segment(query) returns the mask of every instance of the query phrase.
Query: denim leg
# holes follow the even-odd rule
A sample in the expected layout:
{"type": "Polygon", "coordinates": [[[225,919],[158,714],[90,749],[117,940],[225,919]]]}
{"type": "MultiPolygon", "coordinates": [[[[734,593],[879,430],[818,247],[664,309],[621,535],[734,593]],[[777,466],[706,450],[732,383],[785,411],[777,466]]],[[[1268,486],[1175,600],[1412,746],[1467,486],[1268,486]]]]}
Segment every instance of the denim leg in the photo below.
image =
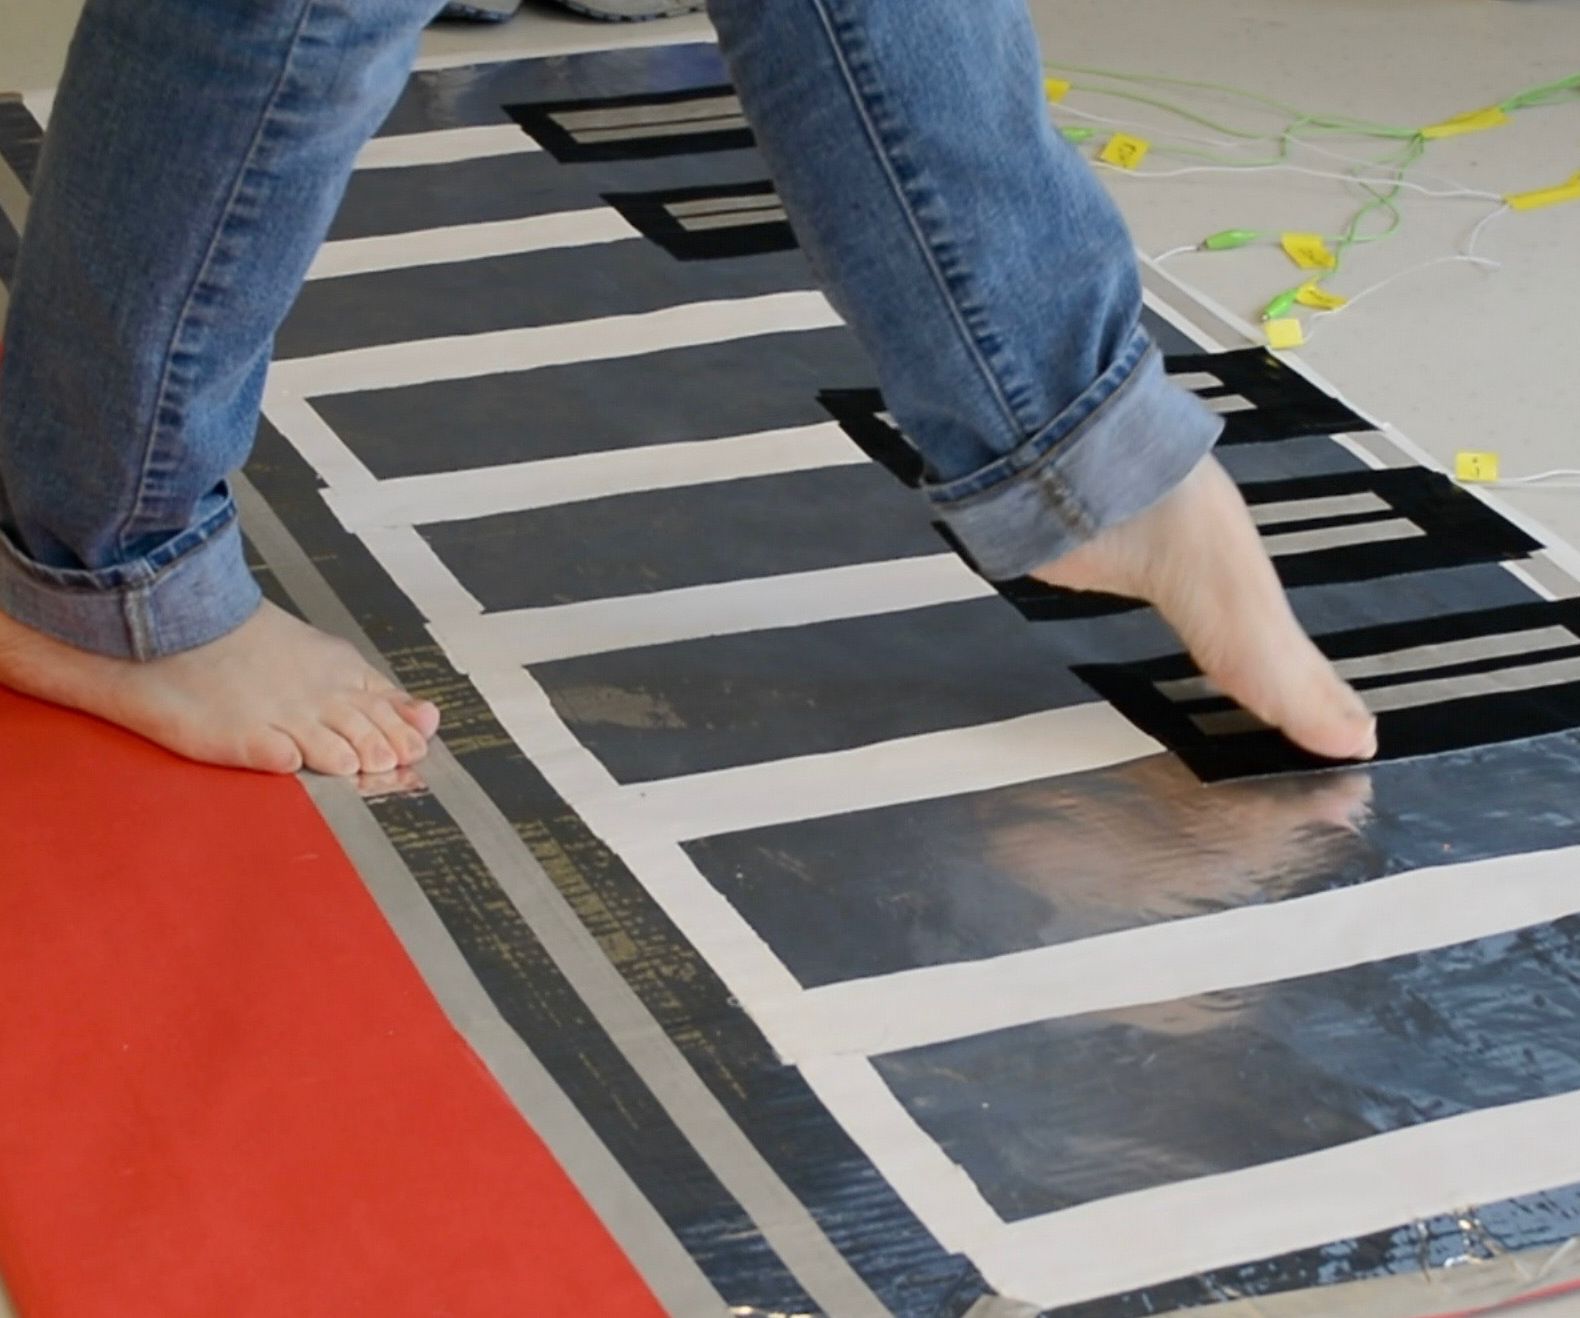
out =
{"type": "Polygon", "coordinates": [[[85,650],[144,659],[203,645],[246,621],[260,596],[245,566],[227,479],[249,452],[274,335],[332,218],[357,153],[402,88],[417,37],[440,0],[89,0],[56,101],[15,277],[0,373],[0,611],[85,650]]]}
{"type": "Polygon", "coordinates": [[[927,495],[988,577],[1021,575],[1152,504],[1184,478],[1215,442],[1222,424],[1191,396],[1171,385],[1140,322],[1141,295],[1133,247],[1122,221],[1085,162],[1054,130],[1043,94],[1039,55],[1024,0],[711,0],[710,8],[741,96],[796,229],[825,289],[875,359],[889,407],[927,461],[927,495]]]}

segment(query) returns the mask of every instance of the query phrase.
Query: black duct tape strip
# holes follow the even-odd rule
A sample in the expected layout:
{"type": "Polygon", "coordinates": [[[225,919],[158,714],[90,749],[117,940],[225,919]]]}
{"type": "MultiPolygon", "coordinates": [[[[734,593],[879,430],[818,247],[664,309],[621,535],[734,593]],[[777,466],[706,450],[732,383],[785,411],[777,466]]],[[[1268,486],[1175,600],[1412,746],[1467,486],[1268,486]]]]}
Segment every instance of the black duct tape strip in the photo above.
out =
{"type": "MultiPolygon", "coordinates": [[[[1363,695],[1407,683],[1441,682],[1441,695],[1429,694],[1401,708],[1385,709],[1378,717],[1379,760],[1402,759],[1530,738],[1580,727],[1580,680],[1557,679],[1539,684],[1521,676],[1534,666],[1580,659],[1580,601],[1557,601],[1507,607],[1316,636],[1323,653],[1338,662],[1553,627],[1571,632],[1574,643],[1533,654],[1436,663],[1426,655],[1406,670],[1355,681],[1363,695]],[[1454,694],[1470,677],[1495,674],[1492,691],[1454,694]]],[[[1178,655],[1139,664],[1078,666],[1073,671],[1138,727],[1168,747],[1205,782],[1330,767],[1330,763],[1300,750],[1275,731],[1234,718],[1232,704],[1224,698],[1174,698],[1159,686],[1199,676],[1188,657],[1178,655]],[[1197,722],[1223,717],[1223,731],[1197,722]]]]}
{"type": "Polygon", "coordinates": [[[9,288],[13,277],[21,239],[4,213],[0,211],[0,285],[9,288]]]}
{"type": "MultiPolygon", "coordinates": [[[[1417,467],[1349,472],[1242,485],[1241,490],[1251,507],[1352,494],[1374,494],[1389,510],[1281,523],[1263,528],[1269,535],[1393,522],[1403,517],[1423,534],[1287,553],[1274,553],[1275,566],[1286,588],[1346,584],[1406,574],[1522,559],[1540,549],[1540,543],[1443,475],[1417,467]]],[[[1053,621],[1111,615],[1143,606],[1138,601],[1118,596],[1062,590],[1028,577],[997,583],[1000,593],[1031,621],[1053,621]]]]}
{"type": "Polygon", "coordinates": [[[33,185],[43,138],[43,129],[22,101],[14,96],[0,96],[0,156],[30,192],[33,185]]]}
{"type": "Polygon", "coordinates": [[[1376,427],[1343,404],[1322,391],[1275,356],[1260,347],[1223,353],[1170,356],[1167,360],[1168,374],[1179,375],[1206,372],[1221,380],[1221,387],[1199,390],[1203,399],[1238,395],[1253,404],[1253,409],[1225,414],[1221,445],[1278,441],[1295,438],[1370,430],[1376,427]]]}
{"type": "MultiPolygon", "coordinates": [[[[1418,467],[1338,473],[1242,485],[1242,492],[1252,506],[1361,494],[1374,494],[1388,510],[1282,523],[1267,529],[1281,533],[1407,519],[1423,533],[1403,539],[1387,539],[1274,555],[1280,577],[1288,588],[1359,582],[1397,575],[1525,558],[1541,547],[1536,541],[1445,476],[1418,467]]],[[[821,391],[819,401],[864,453],[909,487],[919,490],[927,473],[920,453],[885,416],[883,398],[876,388],[821,391]]],[[[1143,607],[1139,601],[1113,595],[1067,591],[1024,576],[994,583],[1001,595],[1030,621],[1054,621],[1107,616],[1143,607]]],[[[1245,353],[1170,359],[1222,377],[1235,375],[1205,364],[1247,358],[1245,353]]],[[[937,533],[976,570],[967,548],[940,521],[937,533]]],[[[1312,386],[1289,373],[1303,390],[1312,386]]],[[[1241,366],[1254,372],[1256,365],[1243,360],[1241,366]]]]}
{"type": "Polygon", "coordinates": [[[645,159],[751,148],[756,142],[743,117],[738,125],[710,126],[702,102],[735,95],[728,83],[673,92],[508,105],[502,108],[555,159],[563,163],[645,159]],[[697,130],[661,135],[611,136],[584,142],[562,124],[559,116],[590,111],[632,109],[632,128],[643,128],[639,112],[644,108],[682,106],[688,102],[698,102],[697,130]]]}
{"type": "MultiPolygon", "coordinates": [[[[1275,441],[1373,430],[1374,426],[1338,400],[1327,395],[1274,356],[1259,348],[1224,353],[1176,355],[1165,360],[1171,377],[1207,373],[1222,383],[1196,391],[1201,399],[1240,396],[1253,405],[1250,409],[1226,414],[1220,445],[1275,441]]],[[[857,444],[907,484],[920,485],[921,459],[904,435],[883,416],[887,407],[878,390],[827,390],[819,399],[857,444]]]]}
{"type": "Polygon", "coordinates": [[[689,229],[671,208],[684,203],[738,199],[746,201],[778,200],[771,183],[763,182],[702,186],[654,192],[605,194],[603,198],[642,234],[681,261],[730,258],[794,250],[799,245],[790,224],[786,219],[754,220],[751,211],[739,211],[737,223],[704,229],[689,229]]]}
{"type": "Polygon", "coordinates": [[[913,489],[920,489],[926,476],[925,462],[919,452],[885,416],[886,405],[878,389],[832,389],[820,391],[819,402],[845,432],[869,458],[885,468],[905,485],[913,489]]]}

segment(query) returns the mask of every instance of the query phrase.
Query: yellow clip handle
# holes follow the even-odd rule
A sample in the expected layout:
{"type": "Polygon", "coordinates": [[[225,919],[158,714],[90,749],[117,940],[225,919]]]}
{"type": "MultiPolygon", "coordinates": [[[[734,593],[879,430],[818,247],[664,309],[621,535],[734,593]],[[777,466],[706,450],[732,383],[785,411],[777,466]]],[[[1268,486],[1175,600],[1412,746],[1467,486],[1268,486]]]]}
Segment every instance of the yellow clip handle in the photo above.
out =
{"type": "Polygon", "coordinates": [[[1324,290],[1314,280],[1301,286],[1296,296],[1296,301],[1302,305],[1324,311],[1335,311],[1347,305],[1348,301],[1346,297],[1324,290]]]}
{"type": "Polygon", "coordinates": [[[1513,210],[1528,211],[1580,199],[1580,173],[1577,174],[1565,184],[1549,189],[1506,195],[1504,199],[1513,210]]]}
{"type": "Polygon", "coordinates": [[[1337,265],[1337,259],[1320,234],[1290,232],[1282,234],[1281,243],[1285,252],[1298,267],[1309,270],[1334,270],[1337,265]]]}
{"type": "Polygon", "coordinates": [[[1458,480],[1468,483],[1495,482],[1499,477],[1499,458],[1496,452],[1487,452],[1461,451],[1455,455],[1455,475],[1458,480]]]}
{"type": "Polygon", "coordinates": [[[1135,170],[1143,162],[1151,148],[1150,141],[1124,133],[1117,133],[1109,141],[1099,155],[1099,159],[1108,164],[1127,170],[1135,170]]]}
{"type": "Polygon", "coordinates": [[[1304,329],[1300,321],[1294,318],[1283,318],[1269,321],[1264,325],[1269,346],[1276,350],[1287,350],[1300,347],[1305,343],[1304,329]]]}
{"type": "Polygon", "coordinates": [[[1484,131],[1500,126],[1508,122],[1509,116],[1500,107],[1494,106],[1459,114],[1421,130],[1421,137],[1431,140],[1484,131]]]}
{"type": "Polygon", "coordinates": [[[1072,84],[1065,80],[1050,77],[1044,79],[1043,85],[1047,100],[1051,103],[1057,104],[1063,101],[1072,88],[1072,84]]]}

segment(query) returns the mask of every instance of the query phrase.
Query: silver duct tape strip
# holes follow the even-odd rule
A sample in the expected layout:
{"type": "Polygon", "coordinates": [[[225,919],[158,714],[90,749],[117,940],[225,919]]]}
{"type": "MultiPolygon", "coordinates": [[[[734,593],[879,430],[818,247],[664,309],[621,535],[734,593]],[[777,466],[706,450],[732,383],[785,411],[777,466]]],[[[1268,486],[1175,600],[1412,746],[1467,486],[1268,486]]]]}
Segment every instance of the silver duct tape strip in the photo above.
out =
{"type": "Polygon", "coordinates": [[[704,118],[665,124],[649,124],[639,127],[577,130],[572,136],[579,144],[590,144],[692,136],[700,134],[740,129],[746,127],[745,119],[736,115],[704,118]]]}
{"type": "MultiPolygon", "coordinates": [[[[1543,651],[1573,646],[1580,642],[1566,627],[1555,626],[1501,634],[1473,637],[1441,644],[1427,645],[1338,661],[1335,667],[1346,680],[1355,681],[1495,659],[1528,657],[1543,651]]],[[[1222,694],[1203,677],[1158,683],[1159,693],[1176,702],[1217,697],[1222,694]]]]}
{"type": "Polygon", "coordinates": [[[1391,520],[1264,535],[1264,545],[1270,556],[1277,557],[1324,551],[1351,546],[1425,537],[1426,531],[1403,517],[1391,520]]]}
{"type": "Polygon", "coordinates": [[[637,103],[626,106],[553,112],[551,118],[565,130],[575,133],[585,130],[629,128],[635,129],[707,118],[730,117],[740,119],[743,113],[738,97],[722,95],[713,97],[690,99],[665,104],[637,103]]]}
{"type": "Polygon", "coordinates": [[[777,195],[770,190],[757,194],[700,198],[667,203],[665,208],[672,216],[678,218],[739,212],[760,211],[783,211],[782,203],[777,195]]]}
{"type": "MultiPolygon", "coordinates": [[[[1479,1312],[1515,1303],[1557,1287],[1580,1282],[1580,1246],[1573,1240],[1558,1247],[1487,1258],[1468,1256],[1451,1267],[1432,1268],[1405,1275],[1323,1286],[1315,1289],[1228,1302],[1211,1307],[1212,1318],[1418,1318],[1422,1313],[1479,1312]]],[[[1577,1312],[1577,1301],[1571,1300],[1559,1307],[1531,1309],[1532,1317],[1557,1318],[1577,1312]]]]}
{"type": "MultiPolygon", "coordinates": [[[[1506,668],[1446,678],[1433,678],[1363,691],[1361,695],[1368,709],[1377,714],[1422,706],[1580,682],[1580,658],[1569,658],[1517,668],[1506,668]]],[[[1192,721],[1204,734],[1223,735],[1258,730],[1263,726],[1254,716],[1241,709],[1194,716],[1192,721]]]]}
{"type": "Polygon", "coordinates": [[[1328,496],[1251,505],[1252,520],[1260,527],[1291,522],[1324,518],[1380,513],[1392,511],[1391,506],[1377,494],[1369,492],[1360,492],[1351,494],[1328,496]]]}

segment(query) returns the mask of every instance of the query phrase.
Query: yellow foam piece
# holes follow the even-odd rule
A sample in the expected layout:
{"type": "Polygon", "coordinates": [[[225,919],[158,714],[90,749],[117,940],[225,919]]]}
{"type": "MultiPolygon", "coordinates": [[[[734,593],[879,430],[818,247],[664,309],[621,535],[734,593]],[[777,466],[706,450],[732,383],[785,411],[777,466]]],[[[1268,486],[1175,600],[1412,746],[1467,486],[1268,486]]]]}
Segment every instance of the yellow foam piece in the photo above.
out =
{"type": "Polygon", "coordinates": [[[1473,483],[1498,481],[1499,477],[1499,455],[1494,452],[1459,451],[1455,456],[1455,475],[1460,481],[1473,483]]]}
{"type": "Polygon", "coordinates": [[[1509,120],[1508,114],[1501,107],[1494,106],[1462,113],[1421,130],[1422,137],[1433,140],[1484,131],[1506,124],[1509,120]]]}
{"type": "Polygon", "coordinates": [[[1506,195],[1504,199],[1513,210],[1528,211],[1580,199],[1580,173],[1578,173],[1566,183],[1553,188],[1506,195]]]}
{"type": "Polygon", "coordinates": [[[1050,77],[1044,80],[1044,88],[1045,94],[1050,103],[1058,104],[1064,100],[1073,87],[1069,81],[1050,77]]]}
{"type": "Polygon", "coordinates": [[[1322,311],[1335,311],[1347,305],[1349,299],[1341,295],[1329,292],[1313,281],[1302,286],[1296,296],[1296,301],[1302,305],[1322,311]]]}
{"type": "Polygon", "coordinates": [[[1305,341],[1303,324],[1297,318],[1279,318],[1266,323],[1265,330],[1269,346],[1276,350],[1287,350],[1297,348],[1303,345],[1305,341]]]}
{"type": "Polygon", "coordinates": [[[1127,170],[1133,170],[1139,167],[1151,149],[1151,143],[1145,139],[1124,133],[1116,133],[1105,146],[1098,158],[1108,164],[1127,170]]]}
{"type": "Polygon", "coordinates": [[[1281,244],[1285,252],[1298,267],[1309,270],[1332,270],[1337,268],[1337,257],[1327,246],[1325,239],[1320,234],[1289,232],[1281,235],[1281,244]]]}

